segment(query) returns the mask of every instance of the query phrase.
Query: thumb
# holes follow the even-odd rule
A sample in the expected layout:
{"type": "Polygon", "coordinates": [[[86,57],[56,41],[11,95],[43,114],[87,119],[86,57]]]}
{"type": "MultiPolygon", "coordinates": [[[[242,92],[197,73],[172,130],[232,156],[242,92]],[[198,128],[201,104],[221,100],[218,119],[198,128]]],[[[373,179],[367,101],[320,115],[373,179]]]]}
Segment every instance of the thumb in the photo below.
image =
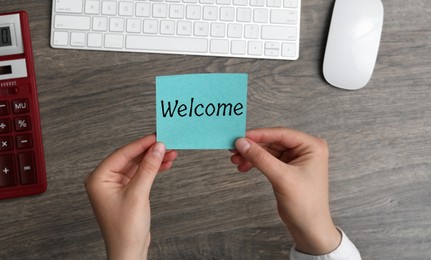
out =
{"type": "Polygon", "coordinates": [[[142,159],[136,173],[131,182],[130,188],[137,192],[141,194],[144,193],[146,197],[149,197],[152,185],[158,173],[164,157],[166,150],[166,146],[162,143],[156,143],[150,147],[142,159]]]}
{"type": "Polygon", "coordinates": [[[278,181],[283,174],[284,163],[283,163],[263,148],[258,144],[247,138],[240,138],[235,141],[235,146],[237,150],[243,157],[264,174],[273,185],[278,181]]]}

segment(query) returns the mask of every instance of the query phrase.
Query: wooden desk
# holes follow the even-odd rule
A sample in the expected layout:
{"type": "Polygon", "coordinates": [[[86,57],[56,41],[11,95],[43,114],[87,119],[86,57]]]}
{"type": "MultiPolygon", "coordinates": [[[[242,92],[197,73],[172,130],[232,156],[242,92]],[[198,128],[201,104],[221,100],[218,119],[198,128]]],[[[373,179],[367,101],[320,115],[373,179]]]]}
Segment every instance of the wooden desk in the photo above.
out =
{"type": "MultiPolygon", "coordinates": [[[[155,75],[209,72],[249,72],[248,128],[267,126],[289,126],[326,139],[330,145],[330,192],[332,213],[336,223],[343,228],[359,249],[364,259],[429,259],[431,254],[431,8],[429,0],[408,1],[398,0],[384,0],[385,16],[381,47],[374,75],[368,86],[356,92],[343,91],[329,86],[322,77],[322,62],[333,1],[313,0],[303,1],[300,60],[291,62],[263,60],[63,50],[52,49],[49,45],[51,10],[51,1],[28,1],[1,0],[0,12],[27,10],[30,16],[37,76],[48,180],[48,192],[39,196],[0,201],[0,259],[105,259],[104,244],[83,186],[84,177],[109,153],[117,147],[155,130],[155,75]]],[[[293,241],[277,215],[271,186],[258,171],[240,175],[229,161],[229,151],[183,151],[172,170],[159,176],[152,191],[152,243],[149,259],[287,259],[293,241]]]]}

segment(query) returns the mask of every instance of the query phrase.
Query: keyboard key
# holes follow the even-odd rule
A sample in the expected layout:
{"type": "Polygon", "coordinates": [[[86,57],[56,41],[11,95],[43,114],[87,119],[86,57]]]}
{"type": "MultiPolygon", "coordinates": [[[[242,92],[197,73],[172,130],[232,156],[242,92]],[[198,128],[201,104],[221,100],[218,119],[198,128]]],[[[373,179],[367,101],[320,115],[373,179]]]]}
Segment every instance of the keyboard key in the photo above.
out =
{"type": "Polygon", "coordinates": [[[238,40],[233,40],[231,43],[231,52],[232,54],[243,55],[246,53],[246,41],[238,40]]]}
{"type": "Polygon", "coordinates": [[[281,7],[282,0],[267,0],[267,6],[270,7],[281,7]]]}
{"type": "Polygon", "coordinates": [[[83,0],[71,0],[73,1],[67,0],[59,0],[55,1],[55,11],[61,13],[82,13],[83,5],[83,0]]]}
{"type": "Polygon", "coordinates": [[[110,21],[110,31],[113,32],[123,32],[124,30],[124,19],[122,18],[111,18],[110,21]]]}
{"type": "Polygon", "coordinates": [[[296,40],[296,27],[278,26],[270,26],[264,25],[263,27],[262,25],[262,30],[261,35],[262,39],[275,40],[288,40],[292,41],[296,40]]]}
{"type": "Polygon", "coordinates": [[[270,21],[271,23],[280,24],[296,24],[297,22],[297,15],[296,11],[286,10],[271,10],[271,17],[270,21]]]}
{"type": "Polygon", "coordinates": [[[265,49],[280,49],[280,44],[277,42],[266,42],[265,45],[265,49]]]}
{"type": "Polygon", "coordinates": [[[212,39],[210,43],[210,52],[216,54],[227,54],[229,51],[229,42],[228,40],[220,39],[212,39]]]}
{"type": "Polygon", "coordinates": [[[282,46],[282,56],[285,57],[292,57],[292,58],[297,56],[296,49],[296,44],[294,43],[283,43],[282,46]]]}
{"type": "Polygon", "coordinates": [[[237,21],[242,22],[249,22],[251,21],[252,13],[251,8],[237,8],[237,21]]]}
{"type": "Polygon", "coordinates": [[[236,6],[246,6],[248,4],[248,0],[233,0],[233,4],[236,6]]]}
{"type": "Polygon", "coordinates": [[[71,46],[74,46],[81,47],[85,46],[85,33],[76,32],[72,32],[71,35],[71,43],[70,41],[71,46]]]}
{"type": "Polygon", "coordinates": [[[57,29],[63,29],[82,30],[90,30],[90,17],[86,16],[78,16],[60,15],[56,15],[55,18],[54,27],[57,29]]]}
{"type": "Polygon", "coordinates": [[[231,38],[241,38],[242,36],[242,25],[240,24],[228,24],[228,37],[231,38]]]}
{"type": "Polygon", "coordinates": [[[226,25],[223,23],[212,23],[211,26],[211,36],[216,37],[224,37],[226,34],[226,25]]]}
{"type": "Polygon", "coordinates": [[[129,18],[131,19],[127,19],[127,29],[126,27],[127,32],[133,33],[137,33],[141,32],[141,20],[139,19],[133,19],[129,18]]]}
{"type": "Polygon", "coordinates": [[[107,15],[116,15],[117,10],[117,6],[115,1],[103,1],[102,4],[102,14],[107,15]]]}
{"type": "Polygon", "coordinates": [[[280,43],[276,42],[265,42],[265,55],[267,56],[271,56],[275,57],[280,55],[280,43]]]}
{"type": "Polygon", "coordinates": [[[231,4],[231,0],[216,0],[216,3],[219,5],[230,5],[231,4]]]}
{"type": "Polygon", "coordinates": [[[136,6],[136,16],[141,17],[149,17],[150,15],[150,13],[151,7],[149,3],[137,3],[136,6]]]}
{"type": "Polygon", "coordinates": [[[103,37],[102,34],[96,33],[89,33],[87,43],[88,47],[94,47],[98,48],[102,47],[102,41],[103,37]]]}
{"type": "Polygon", "coordinates": [[[220,20],[223,21],[234,21],[235,9],[232,7],[221,7],[220,10],[220,20]]]}
{"type": "Polygon", "coordinates": [[[32,152],[25,152],[27,153],[22,153],[18,154],[18,161],[21,184],[25,185],[30,184],[36,183],[37,179],[36,178],[35,164],[34,160],[34,156],[32,152]]]}
{"type": "Polygon", "coordinates": [[[105,37],[105,47],[108,48],[120,49],[123,48],[124,36],[120,34],[106,34],[105,37]]]}
{"type": "Polygon", "coordinates": [[[4,187],[15,186],[16,184],[16,176],[15,169],[14,156],[12,155],[0,155],[0,187],[4,187]]]}
{"type": "Polygon", "coordinates": [[[182,5],[172,4],[174,5],[170,5],[169,16],[171,18],[182,19],[184,16],[184,5],[182,5]]]}
{"type": "Polygon", "coordinates": [[[144,20],[144,25],[143,32],[146,33],[156,34],[158,31],[158,21],[156,20],[144,20]]]}
{"type": "Polygon", "coordinates": [[[253,17],[253,21],[256,23],[267,23],[268,19],[268,11],[269,10],[261,8],[263,9],[255,9],[254,12],[253,17]]]}
{"type": "Polygon", "coordinates": [[[249,24],[245,25],[245,35],[244,33],[245,38],[250,39],[258,39],[259,37],[259,26],[252,24],[249,24]]]}
{"type": "Polygon", "coordinates": [[[167,18],[168,8],[166,4],[159,4],[155,3],[157,4],[153,4],[153,17],[158,18],[167,18]]]}
{"type": "Polygon", "coordinates": [[[162,20],[160,23],[160,33],[166,35],[173,35],[175,32],[175,22],[170,20],[162,20]]]}
{"type": "Polygon", "coordinates": [[[93,30],[96,31],[107,31],[108,25],[108,19],[105,17],[94,17],[93,20],[93,30]]]}
{"type": "Polygon", "coordinates": [[[259,56],[262,55],[262,42],[256,41],[249,41],[248,44],[248,54],[251,55],[255,55],[259,56]]]}
{"type": "Polygon", "coordinates": [[[188,5],[186,9],[186,18],[189,19],[193,20],[197,20],[201,18],[201,7],[196,5],[188,5]]]}
{"type": "Polygon", "coordinates": [[[250,0],[250,5],[252,6],[263,7],[265,4],[265,0],[250,0]]]}
{"type": "Polygon", "coordinates": [[[192,53],[206,53],[208,50],[208,40],[200,38],[192,38],[170,37],[144,36],[135,35],[128,35],[126,38],[126,48],[136,50],[161,51],[174,51],[192,53]]]}
{"type": "Polygon", "coordinates": [[[69,36],[67,32],[54,32],[54,41],[53,39],[54,45],[61,46],[67,46],[68,44],[68,38],[69,36]]]}
{"type": "Polygon", "coordinates": [[[265,49],[264,55],[265,54],[267,56],[272,56],[274,57],[279,56],[279,50],[277,49],[265,49]]]}
{"type": "Polygon", "coordinates": [[[177,25],[177,34],[180,35],[184,36],[188,36],[192,34],[192,23],[187,21],[179,21],[177,25]]]}
{"type": "Polygon", "coordinates": [[[209,32],[209,24],[205,22],[195,22],[194,25],[194,35],[197,36],[208,36],[209,32]]]}
{"type": "Polygon", "coordinates": [[[133,8],[133,3],[131,2],[120,2],[119,7],[119,15],[124,16],[133,16],[134,11],[133,8]]]}
{"type": "Polygon", "coordinates": [[[205,20],[209,20],[216,21],[218,17],[218,8],[214,6],[205,6],[203,9],[203,19],[205,20]]]}
{"type": "Polygon", "coordinates": [[[90,14],[99,14],[100,10],[100,1],[91,0],[87,0],[85,4],[85,13],[90,14]]]}
{"type": "Polygon", "coordinates": [[[284,0],[284,7],[289,8],[297,8],[298,6],[298,0],[284,0]]]}

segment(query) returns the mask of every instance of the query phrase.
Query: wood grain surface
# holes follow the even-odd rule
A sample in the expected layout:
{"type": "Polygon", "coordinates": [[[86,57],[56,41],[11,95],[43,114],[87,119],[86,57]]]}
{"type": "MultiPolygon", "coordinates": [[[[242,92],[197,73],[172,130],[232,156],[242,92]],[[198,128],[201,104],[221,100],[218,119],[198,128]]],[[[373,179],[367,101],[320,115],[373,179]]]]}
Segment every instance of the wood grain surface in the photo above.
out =
{"type": "MultiPolygon", "coordinates": [[[[359,249],[364,259],[431,259],[431,5],[429,0],[384,0],[385,18],[380,50],[373,78],[366,87],[358,91],[345,91],[328,86],[322,75],[323,56],[334,0],[304,0],[302,4],[300,60],[284,61],[110,52],[80,51],[53,49],[49,46],[51,11],[51,0],[1,0],[0,12],[25,10],[29,13],[33,43],[48,180],[48,192],[38,196],[0,201],[0,259],[104,259],[106,255],[103,241],[83,186],[84,177],[107,155],[116,148],[137,138],[155,131],[155,75],[210,72],[243,72],[249,74],[248,113],[247,127],[289,126],[326,139],[330,146],[330,204],[335,223],[342,227],[359,249]]],[[[152,191],[152,243],[148,259],[288,259],[293,240],[277,215],[272,189],[267,180],[256,170],[241,175],[230,162],[228,151],[181,151],[173,169],[158,177],[152,191]]]]}

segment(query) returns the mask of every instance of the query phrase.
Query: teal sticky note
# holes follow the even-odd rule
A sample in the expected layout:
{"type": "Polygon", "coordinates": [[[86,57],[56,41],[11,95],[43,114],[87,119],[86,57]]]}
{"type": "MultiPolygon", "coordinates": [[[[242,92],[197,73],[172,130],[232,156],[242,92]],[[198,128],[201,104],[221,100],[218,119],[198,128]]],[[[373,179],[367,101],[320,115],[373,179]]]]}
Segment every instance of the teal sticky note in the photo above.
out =
{"type": "Polygon", "coordinates": [[[247,104],[247,90],[248,74],[225,74],[191,74],[156,77],[156,107],[157,129],[157,141],[164,143],[168,149],[234,149],[234,142],[237,138],[245,136],[247,104]]]}

